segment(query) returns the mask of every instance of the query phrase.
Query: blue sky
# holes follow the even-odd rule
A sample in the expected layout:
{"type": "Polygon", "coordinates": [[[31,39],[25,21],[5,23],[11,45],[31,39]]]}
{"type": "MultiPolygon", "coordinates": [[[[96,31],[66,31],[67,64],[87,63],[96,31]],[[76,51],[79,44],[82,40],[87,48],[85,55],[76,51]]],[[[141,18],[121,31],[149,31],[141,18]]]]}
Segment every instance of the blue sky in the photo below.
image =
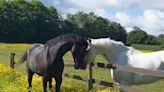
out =
{"type": "Polygon", "coordinates": [[[149,34],[155,35],[164,34],[164,1],[162,0],[40,0],[46,5],[50,5],[55,7],[56,9],[57,7],[58,12],[64,16],[69,13],[73,14],[79,11],[83,11],[87,13],[90,12],[94,12],[96,15],[104,17],[109,19],[110,20],[118,22],[125,27],[128,32],[131,31],[134,26],[138,26],[149,34]]]}

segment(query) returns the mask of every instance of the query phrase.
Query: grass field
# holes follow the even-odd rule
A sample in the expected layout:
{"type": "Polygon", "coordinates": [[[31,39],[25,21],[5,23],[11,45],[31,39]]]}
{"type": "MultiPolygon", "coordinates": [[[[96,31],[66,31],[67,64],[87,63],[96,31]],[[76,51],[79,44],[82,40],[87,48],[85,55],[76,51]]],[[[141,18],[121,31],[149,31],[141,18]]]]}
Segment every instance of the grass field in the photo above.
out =
{"type": "Polygon", "coordinates": [[[137,49],[149,50],[154,51],[164,50],[164,45],[163,44],[159,45],[151,45],[137,44],[132,44],[131,46],[137,49]]]}
{"type": "MultiPolygon", "coordinates": [[[[17,66],[16,64],[16,68],[13,70],[8,67],[9,55],[10,54],[0,54],[0,90],[2,90],[2,92],[27,92],[27,79],[26,72],[24,64],[20,66],[17,66]]],[[[64,77],[64,79],[62,85],[62,92],[86,92],[87,90],[87,82],[80,81],[64,77]]],[[[7,51],[5,52],[10,52],[10,51],[22,53],[31,45],[29,44],[8,44],[0,43],[0,51],[3,50],[7,51]]],[[[161,80],[154,83],[144,85],[134,86],[134,87],[151,90],[151,92],[163,92],[164,90],[164,80],[161,80]]],[[[110,73],[108,69],[104,69],[94,68],[93,71],[93,77],[96,79],[108,81],[113,82],[113,81],[110,76],[110,73]]],[[[72,67],[65,67],[64,72],[66,72],[72,74],[81,75],[79,76],[87,77],[88,75],[88,70],[76,70],[72,67]]],[[[39,76],[35,75],[33,82],[33,92],[41,92],[42,88],[41,79],[39,76]]],[[[105,87],[98,85],[94,85],[94,91],[97,92],[112,92],[111,89],[112,88],[105,87]]],[[[70,53],[67,53],[64,57],[65,62],[63,63],[68,64],[72,64],[72,57],[70,53]]],[[[104,63],[108,63],[100,56],[96,56],[96,61],[100,61],[104,63]]],[[[18,61],[20,57],[19,55],[16,55],[16,61],[18,61]]],[[[142,50],[144,52],[150,52],[152,51],[142,50]]]]}

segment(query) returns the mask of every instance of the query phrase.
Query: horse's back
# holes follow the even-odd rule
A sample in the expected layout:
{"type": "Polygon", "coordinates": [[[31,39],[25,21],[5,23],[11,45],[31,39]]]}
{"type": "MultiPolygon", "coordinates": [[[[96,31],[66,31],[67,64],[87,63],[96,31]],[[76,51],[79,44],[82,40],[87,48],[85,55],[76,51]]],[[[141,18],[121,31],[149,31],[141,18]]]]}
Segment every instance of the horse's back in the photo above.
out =
{"type": "MultiPolygon", "coordinates": [[[[121,61],[123,62],[127,62],[124,64],[128,64],[129,66],[141,68],[150,69],[158,69],[158,68],[160,65],[162,61],[162,56],[164,59],[164,51],[156,51],[158,52],[144,53],[135,53],[135,52],[133,53],[125,54],[119,57],[123,57],[123,56],[127,58],[125,61],[121,61]]],[[[122,60],[124,59],[119,59],[122,60]]],[[[121,62],[120,60],[119,62],[121,62]]]]}
{"type": "Polygon", "coordinates": [[[43,44],[33,44],[28,51],[28,61],[29,67],[32,71],[36,73],[41,74],[45,73],[48,66],[48,61],[47,57],[48,51],[48,47],[43,44]]]}
{"type": "Polygon", "coordinates": [[[163,62],[164,64],[164,50],[160,51],[158,51],[158,54],[163,62]]]}
{"type": "MultiPolygon", "coordinates": [[[[140,68],[154,70],[163,70],[164,68],[164,64],[162,64],[162,63],[164,56],[164,51],[156,51],[158,52],[144,53],[130,53],[126,54],[128,53],[123,53],[121,54],[117,63],[117,64],[124,65],[131,67],[135,67],[140,68]]],[[[114,76],[113,74],[115,80],[120,83],[125,84],[131,85],[132,84],[137,84],[150,83],[158,80],[162,78],[160,78],[151,76],[147,76],[143,74],[134,73],[130,73],[121,71],[113,71],[114,76]]]]}

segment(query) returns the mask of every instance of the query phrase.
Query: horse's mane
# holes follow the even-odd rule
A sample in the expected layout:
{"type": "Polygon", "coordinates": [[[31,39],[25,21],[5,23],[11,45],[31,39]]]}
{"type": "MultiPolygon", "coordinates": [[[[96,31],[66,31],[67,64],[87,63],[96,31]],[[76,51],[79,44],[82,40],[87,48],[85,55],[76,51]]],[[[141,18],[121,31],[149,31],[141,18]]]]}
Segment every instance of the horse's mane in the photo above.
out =
{"type": "Polygon", "coordinates": [[[59,42],[64,41],[62,42],[68,41],[79,42],[83,42],[84,40],[85,42],[84,37],[78,35],[73,33],[69,34],[67,34],[61,35],[47,41],[46,44],[46,45],[51,46],[57,44],[59,42]]]}
{"type": "Polygon", "coordinates": [[[121,46],[125,46],[125,44],[124,43],[120,41],[116,41],[110,38],[108,38],[111,42],[117,44],[121,46]]]}
{"type": "Polygon", "coordinates": [[[123,42],[119,41],[116,41],[110,38],[98,38],[100,39],[97,39],[93,40],[95,39],[92,40],[93,44],[97,45],[95,46],[101,46],[99,47],[103,46],[104,47],[105,46],[107,48],[111,47],[112,44],[114,48],[113,49],[115,48],[119,50],[130,50],[134,52],[137,52],[138,54],[139,51],[132,47],[130,47],[126,46],[123,42]]]}
{"type": "Polygon", "coordinates": [[[109,38],[111,42],[117,44],[117,46],[124,48],[128,49],[126,50],[131,50],[131,52],[132,52],[135,53],[133,52],[138,53],[142,53],[136,49],[135,48],[126,46],[123,42],[119,41],[116,41],[109,38]]]}
{"type": "Polygon", "coordinates": [[[126,47],[122,42],[113,40],[114,39],[108,38],[98,38],[100,39],[96,39],[94,40],[93,38],[93,43],[98,45],[102,45],[107,47],[112,45],[113,43],[116,47],[116,45],[122,47],[126,47]]]}

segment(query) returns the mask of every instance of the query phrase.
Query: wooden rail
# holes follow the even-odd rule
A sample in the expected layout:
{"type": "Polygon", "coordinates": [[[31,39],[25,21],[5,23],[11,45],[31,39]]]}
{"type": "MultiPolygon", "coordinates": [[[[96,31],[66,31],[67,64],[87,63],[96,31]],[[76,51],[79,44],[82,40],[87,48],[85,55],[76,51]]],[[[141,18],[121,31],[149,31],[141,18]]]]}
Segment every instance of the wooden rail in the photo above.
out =
{"type": "Polygon", "coordinates": [[[97,63],[92,63],[92,66],[102,68],[113,69],[126,72],[140,73],[144,75],[154,76],[159,77],[164,77],[164,71],[162,70],[151,70],[145,69],[134,67],[125,66],[112,64],[97,63]]]}
{"type": "Polygon", "coordinates": [[[151,70],[138,68],[134,68],[125,66],[115,65],[116,66],[116,70],[128,72],[139,73],[140,73],[144,75],[154,76],[159,77],[164,77],[164,71],[162,70],[151,70]]]}
{"type": "Polygon", "coordinates": [[[77,80],[88,81],[88,78],[82,77],[77,75],[73,75],[66,73],[64,73],[64,75],[65,77],[77,79],[77,80]]]}

